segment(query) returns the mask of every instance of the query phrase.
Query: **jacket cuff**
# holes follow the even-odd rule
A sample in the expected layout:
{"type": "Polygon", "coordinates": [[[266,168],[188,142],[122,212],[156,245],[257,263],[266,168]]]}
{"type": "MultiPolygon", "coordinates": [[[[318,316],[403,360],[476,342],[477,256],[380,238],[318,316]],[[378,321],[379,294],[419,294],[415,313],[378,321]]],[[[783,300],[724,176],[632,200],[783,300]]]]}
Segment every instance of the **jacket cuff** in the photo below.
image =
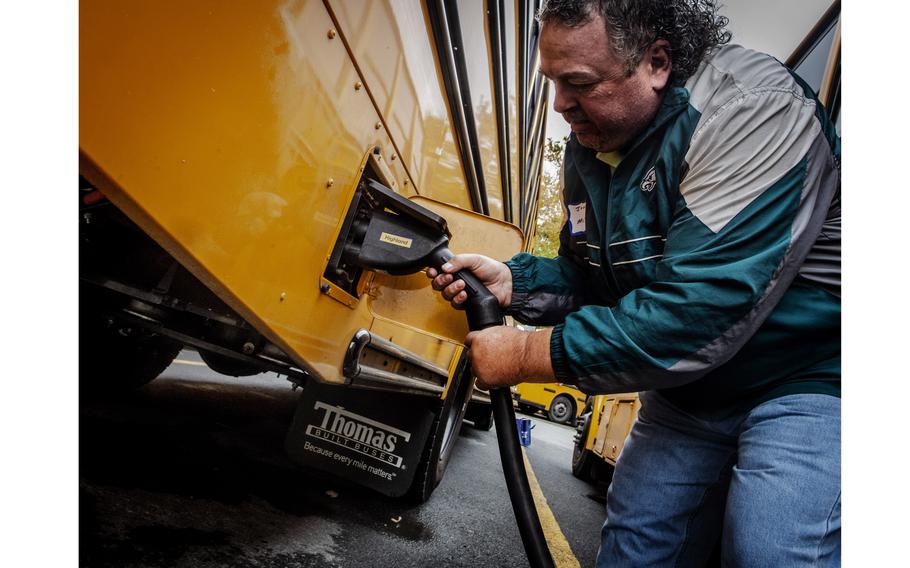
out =
{"type": "Polygon", "coordinates": [[[550,342],[550,348],[551,364],[558,382],[566,384],[576,384],[576,379],[572,377],[568,367],[563,341],[563,334],[564,324],[559,324],[553,327],[550,342]]]}
{"type": "Polygon", "coordinates": [[[512,292],[510,305],[506,310],[506,314],[510,314],[520,312],[524,305],[528,301],[529,293],[529,284],[532,270],[531,266],[534,261],[534,257],[527,253],[520,253],[504,263],[510,269],[512,276],[512,292]]]}

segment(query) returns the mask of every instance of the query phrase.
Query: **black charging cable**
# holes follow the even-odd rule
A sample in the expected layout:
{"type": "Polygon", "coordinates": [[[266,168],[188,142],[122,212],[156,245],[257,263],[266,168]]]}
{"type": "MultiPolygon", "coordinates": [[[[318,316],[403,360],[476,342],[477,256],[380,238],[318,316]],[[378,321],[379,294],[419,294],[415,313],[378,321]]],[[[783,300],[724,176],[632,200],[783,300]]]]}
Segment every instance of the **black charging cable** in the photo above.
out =
{"type": "MultiPolygon", "coordinates": [[[[555,566],[544,535],[529,483],[519,440],[510,388],[497,388],[490,391],[495,426],[505,480],[519,531],[531,568],[551,568],[555,566]]],[[[459,271],[452,276],[464,281],[468,298],[463,304],[468,317],[469,329],[475,331],[506,324],[498,300],[470,271],[459,271]]],[[[454,255],[445,247],[439,251],[435,259],[437,270],[454,255]]]]}

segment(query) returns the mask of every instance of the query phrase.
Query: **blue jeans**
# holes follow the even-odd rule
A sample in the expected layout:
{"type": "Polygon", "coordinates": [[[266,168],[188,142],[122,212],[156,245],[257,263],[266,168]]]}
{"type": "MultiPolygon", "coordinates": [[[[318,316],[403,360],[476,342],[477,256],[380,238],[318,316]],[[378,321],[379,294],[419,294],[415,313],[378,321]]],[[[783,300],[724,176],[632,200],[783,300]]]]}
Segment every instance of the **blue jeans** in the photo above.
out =
{"type": "Polygon", "coordinates": [[[840,398],[817,394],[790,395],[768,401],[743,414],[714,420],[695,417],[678,409],[657,392],[641,393],[642,408],[620,457],[608,492],[607,519],[602,531],[602,543],[596,563],[597,568],[683,566],[704,566],[720,537],[723,566],[751,567],[840,566],[840,398]]]}

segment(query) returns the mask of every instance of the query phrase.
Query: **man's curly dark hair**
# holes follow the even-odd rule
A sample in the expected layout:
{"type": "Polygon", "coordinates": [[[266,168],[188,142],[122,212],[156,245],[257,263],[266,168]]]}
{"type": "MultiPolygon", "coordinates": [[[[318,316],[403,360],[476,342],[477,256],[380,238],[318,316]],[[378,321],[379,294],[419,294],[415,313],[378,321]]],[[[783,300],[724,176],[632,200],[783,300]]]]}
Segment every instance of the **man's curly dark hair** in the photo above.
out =
{"type": "Polygon", "coordinates": [[[627,73],[631,74],[650,45],[659,38],[669,42],[672,65],[670,81],[673,85],[683,84],[697,69],[706,52],[711,48],[729,42],[732,35],[725,28],[729,21],[726,17],[717,15],[716,0],[547,0],[536,16],[542,25],[553,20],[569,27],[581,26],[589,22],[595,14],[600,14],[606,23],[607,36],[615,53],[625,63],[627,73]]]}

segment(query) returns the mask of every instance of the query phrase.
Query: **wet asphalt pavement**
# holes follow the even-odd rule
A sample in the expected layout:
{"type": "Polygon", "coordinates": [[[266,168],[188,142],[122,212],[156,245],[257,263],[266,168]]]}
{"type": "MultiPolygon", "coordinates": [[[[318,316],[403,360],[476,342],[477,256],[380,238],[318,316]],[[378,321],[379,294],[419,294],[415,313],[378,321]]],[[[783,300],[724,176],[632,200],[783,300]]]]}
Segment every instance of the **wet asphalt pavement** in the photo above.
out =
{"type": "MultiPolygon", "coordinates": [[[[294,466],[284,454],[283,443],[298,397],[284,380],[271,373],[245,378],[223,377],[206,368],[195,353],[185,352],[158,380],[126,396],[80,401],[80,567],[270,567],[527,566],[502,477],[495,432],[477,430],[465,424],[441,485],[426,504],[412,505],[294,466]]],[[[604,516],[603,488],[573,478],[570,471],[573,428],[554,424],[537,416],[527,456],[555,516],[581,566],[593,566],[604,516]]]]}

